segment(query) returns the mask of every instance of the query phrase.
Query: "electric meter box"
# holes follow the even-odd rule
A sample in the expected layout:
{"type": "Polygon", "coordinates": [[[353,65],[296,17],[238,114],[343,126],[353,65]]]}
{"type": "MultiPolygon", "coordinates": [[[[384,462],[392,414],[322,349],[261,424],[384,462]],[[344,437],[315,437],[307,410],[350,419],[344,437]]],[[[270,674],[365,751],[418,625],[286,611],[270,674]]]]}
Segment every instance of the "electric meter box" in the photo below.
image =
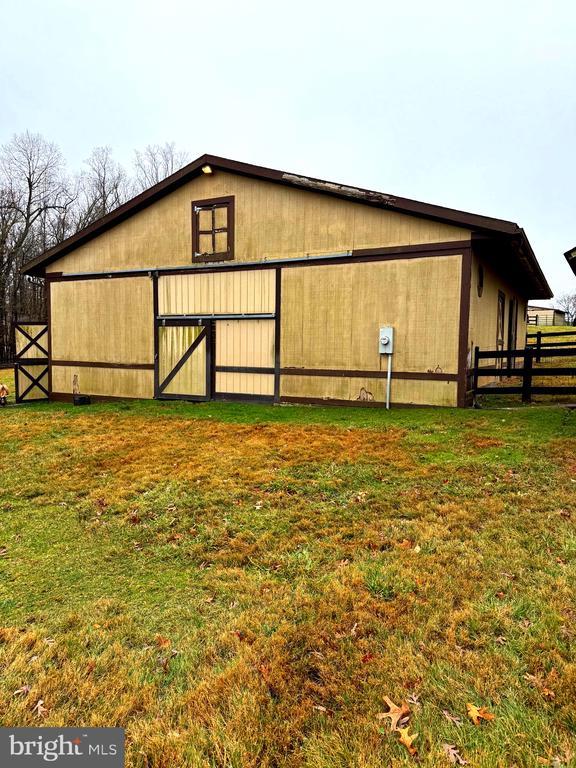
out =
{"type": "Polygon", "coordinates": [[[381,327],[379,331],[379,354],[393,354],[394,338],[394,331],[393,327],[381,327]]]}

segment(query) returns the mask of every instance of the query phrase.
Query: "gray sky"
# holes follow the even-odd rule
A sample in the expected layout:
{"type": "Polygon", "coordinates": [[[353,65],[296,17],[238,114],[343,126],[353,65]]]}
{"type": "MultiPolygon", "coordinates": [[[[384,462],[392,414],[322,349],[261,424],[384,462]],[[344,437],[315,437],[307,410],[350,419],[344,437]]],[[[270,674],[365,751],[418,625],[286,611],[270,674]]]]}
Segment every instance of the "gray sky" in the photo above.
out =
{"type": "Polygon", "coordinates": [[[74,171],[96,146],[111,145],[118,160],[130,166],[135,148],[171,140],[194,157],[205,152],[356,185],[518,222],[525,228],[555,294],[576,291],[576,279],[564,261],[563,252],[576,244],[576,3],[565,0],[434,1],[270,1],[100,0],[96,4],[79,0],[0,0],[2,43],[0,47],[0,144],[26,128],[58,143],[74,171]]]}

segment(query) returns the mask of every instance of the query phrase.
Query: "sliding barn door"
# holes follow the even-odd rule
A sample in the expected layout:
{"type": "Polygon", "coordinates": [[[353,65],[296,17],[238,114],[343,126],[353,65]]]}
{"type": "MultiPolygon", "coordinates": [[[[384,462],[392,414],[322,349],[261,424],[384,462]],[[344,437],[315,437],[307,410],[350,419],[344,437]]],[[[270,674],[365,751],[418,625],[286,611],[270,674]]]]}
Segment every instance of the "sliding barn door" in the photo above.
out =
{"type": "Polygon", "coordinates": [[[178,325],[161,326],[158,330],[158,388],[157,397],[167,399],[206,400],[210,398],[210,348],[211,334],[209,325],[178,325]]]}

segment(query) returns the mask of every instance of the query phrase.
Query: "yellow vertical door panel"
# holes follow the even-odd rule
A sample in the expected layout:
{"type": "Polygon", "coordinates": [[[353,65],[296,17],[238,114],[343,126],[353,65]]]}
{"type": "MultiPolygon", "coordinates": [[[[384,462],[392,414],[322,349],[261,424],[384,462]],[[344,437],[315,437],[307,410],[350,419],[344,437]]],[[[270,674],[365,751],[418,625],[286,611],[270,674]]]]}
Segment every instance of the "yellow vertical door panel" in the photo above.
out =
{"type": "Polygon", "coordinates": [[[159,314],[167,316],[180,315],[256,314],[272,314],[275,310],[275,269],[264,270],[226,271],[217,273],[182,274],[161,276],[159,280],[159,314]]]}
{"type": "Polygon", "coordinates": [[[175,395],[194,397],[207,397],[207,329],[202,326],[168,326],[159,328],[159,375],[160,397],[175,395]],[[174,376],[173,373],[194,344],[202,336],[201,340],[174,376]]]}
{"type": "Polygon", "coordinates": [[[219,320],[215,322],[216,344],[216,394],[227,394],[273,396],[274,392],[275,330],[275,320],[263,319],[243,319],[241,320],[219,320]]]}

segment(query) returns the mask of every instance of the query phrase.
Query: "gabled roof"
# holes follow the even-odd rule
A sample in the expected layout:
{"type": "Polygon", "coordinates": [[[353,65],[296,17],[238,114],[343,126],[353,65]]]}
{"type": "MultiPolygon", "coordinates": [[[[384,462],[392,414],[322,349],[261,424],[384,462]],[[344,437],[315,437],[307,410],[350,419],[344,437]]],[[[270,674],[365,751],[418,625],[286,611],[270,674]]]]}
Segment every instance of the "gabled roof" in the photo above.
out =
{"type": "Polygon", "coordinates": [[[463,227],[482,234],[491,234],[513,238],[524,252],[523,267],[528,269],[535,291],[533,295],[539,298],[549,298],[552,294],[523,229],[513,222],[475,214],[387,194],[227,159],[208,154],[204,154],[175,173],[123,204],[113,211],[26,264],[23,269],[24,274],[42,276],[45,268],[51,263],[150,205],[201,174],[203,166],[209,165],[214,169],[329,195],[380,208],[463,227]]]}

